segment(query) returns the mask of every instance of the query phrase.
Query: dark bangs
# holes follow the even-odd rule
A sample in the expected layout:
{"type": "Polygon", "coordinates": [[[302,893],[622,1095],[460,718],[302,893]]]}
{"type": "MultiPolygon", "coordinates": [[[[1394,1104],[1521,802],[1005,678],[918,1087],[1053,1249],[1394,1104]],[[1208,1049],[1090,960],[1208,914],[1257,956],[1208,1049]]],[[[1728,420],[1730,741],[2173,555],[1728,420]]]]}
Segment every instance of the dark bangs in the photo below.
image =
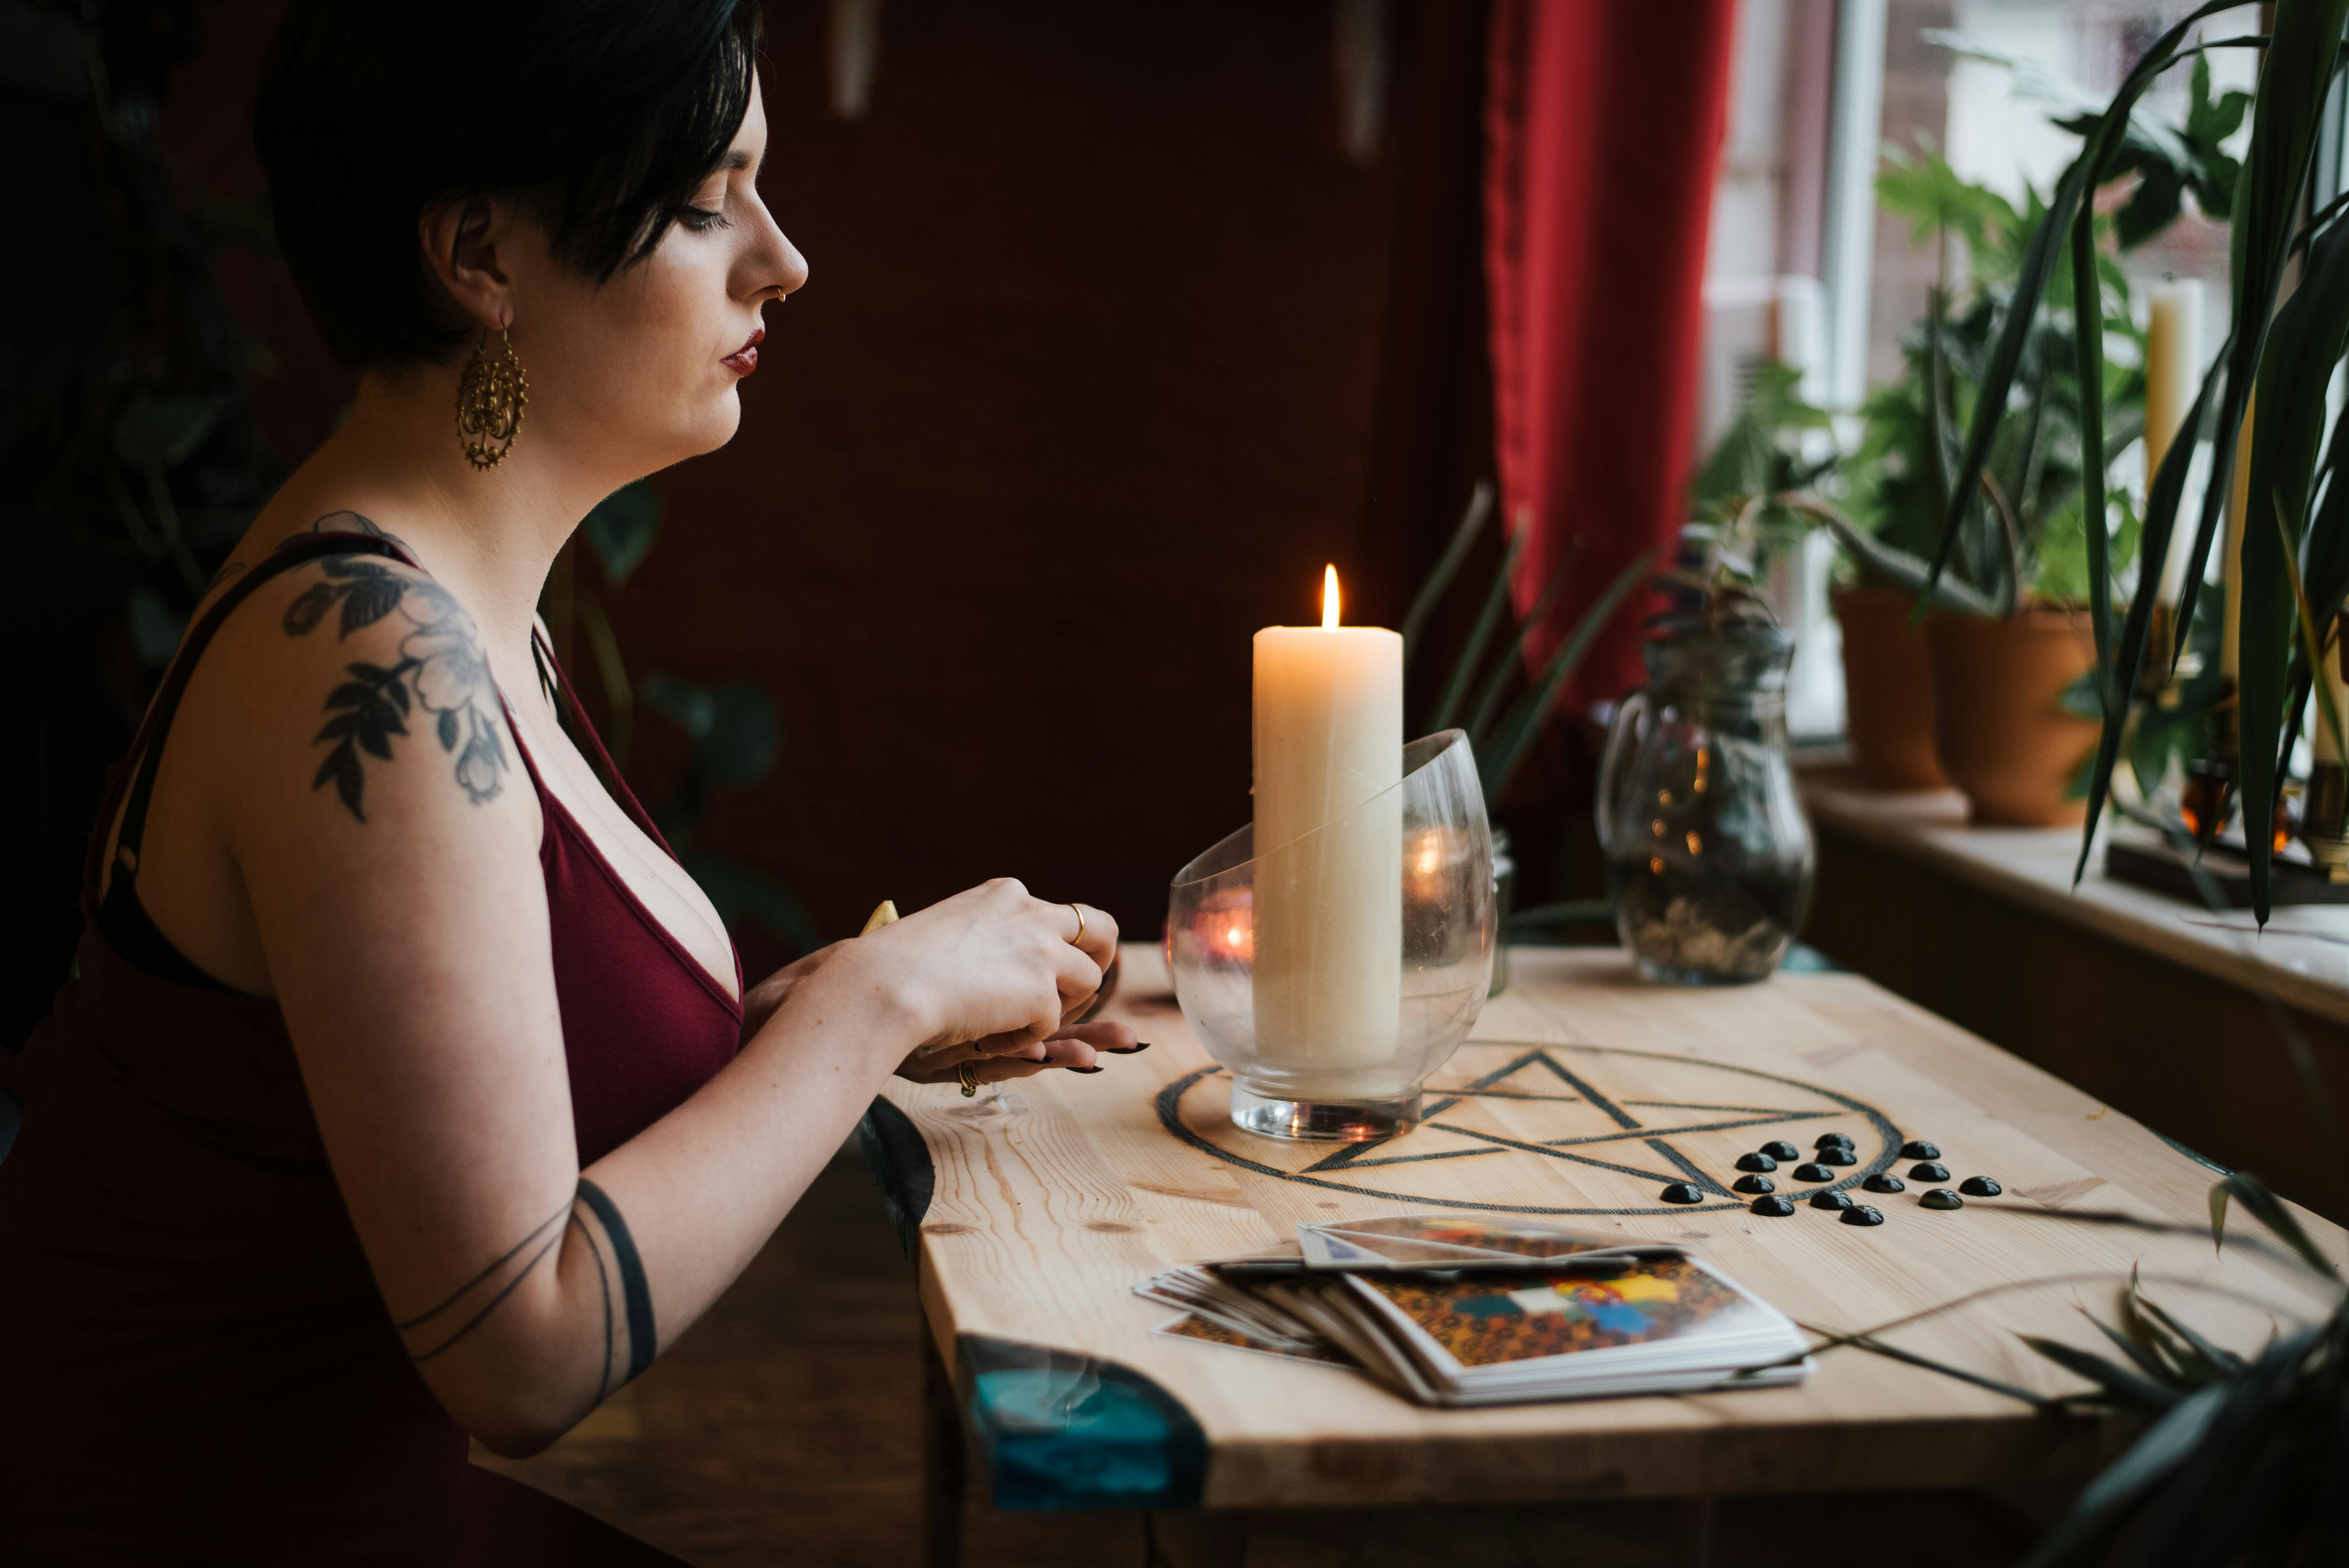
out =
{"type": "Polygon", "coordinates": [[[295,0],[266,56],[255,115],[256,150],[269,175],[277,240],[321,333],[338,359],[355,367],[440,359],[470,335],[423,265],[417,228],[422,209],[437,201],[497,193],[521,199],[546,227],[556,257],[600,284],[651,253],[683,204],[721,160],[748,108],[760,29],[759,0],[295,0]]]}

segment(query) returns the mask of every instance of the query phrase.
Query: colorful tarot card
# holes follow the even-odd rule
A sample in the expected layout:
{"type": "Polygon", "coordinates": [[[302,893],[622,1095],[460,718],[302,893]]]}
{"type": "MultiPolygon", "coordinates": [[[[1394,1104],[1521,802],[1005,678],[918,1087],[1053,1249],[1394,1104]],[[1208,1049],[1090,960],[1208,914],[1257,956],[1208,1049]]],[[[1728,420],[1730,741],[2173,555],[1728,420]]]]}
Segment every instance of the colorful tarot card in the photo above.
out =
{"type": "Polygon", "coordinates": [[[1400,1215],[1357,1221],[1299,1223],[1298,1233],[1306,1266],[1316,1269],[1446,1268],[1495,1264],[1527,1263],[1599,1253],[1654,1252],[1675,1254],[1677,1250],[1616,1235],[1569,1231],[1552,1226],[1476,1216],[1442,1215],[1400,1215]]]}
{"type": "Polygon", "coordinates": [[[1630,1260],[1608,1272],[1537,1273],[1519,1279],[1485,1277],[1449,1280],[1356,1274],[1350,1284],[1424,1347],[1433,1347],[1461,1369],[1523,1363],[1629,1346],[1651,1345],[1713,1334],[1738,1336],[1775,1317],[1721,1278],[1686,1258],[1630,1260]]]}
{"type": "Polygon", "coordinates": [[[1351,1368],[1352,1363],[1327,1344],[1307,1348],[1296,1348],[1251,1336],[1226,1323],[1208,1320],[1190,1312],[1155,1326],[1154,1333],[1280,1357],[1284,1359],[1351,1368]]]}

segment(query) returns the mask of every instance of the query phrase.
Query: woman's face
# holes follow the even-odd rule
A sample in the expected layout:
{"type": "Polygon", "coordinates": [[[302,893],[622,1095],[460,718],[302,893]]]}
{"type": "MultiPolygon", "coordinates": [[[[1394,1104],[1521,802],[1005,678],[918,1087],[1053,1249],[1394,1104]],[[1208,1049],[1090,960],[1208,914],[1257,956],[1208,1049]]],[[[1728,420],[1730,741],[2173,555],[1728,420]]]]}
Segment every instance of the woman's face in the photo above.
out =
{"type": "Polygon", "coordinates": [[[602,287],[550,257],[544,233],[533,223],[517,223],[501,254],[512,284],[512,342],[530,380],[524,440],[534,435],[577,454],[584,464],[641,475],[713,449],[730,439],[741,418],[737,386],[757,367],[761,305],[807,281],[807,263],[771,219],[755,186],[768,136],[761,100],[755,80],[748,111],[721,166],[711,173],[647,261],[620,272],[602,287]]]}

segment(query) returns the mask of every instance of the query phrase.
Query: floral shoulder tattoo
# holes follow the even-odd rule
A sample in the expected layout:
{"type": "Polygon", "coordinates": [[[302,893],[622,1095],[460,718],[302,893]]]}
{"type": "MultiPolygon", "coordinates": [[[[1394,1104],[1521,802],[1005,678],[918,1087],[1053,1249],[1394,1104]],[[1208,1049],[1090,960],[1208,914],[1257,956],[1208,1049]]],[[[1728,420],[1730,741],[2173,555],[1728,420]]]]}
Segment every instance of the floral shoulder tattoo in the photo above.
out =
{"type": "Polygon", "coordinates": [[[499,795],[510,765],[497,729],[495,690],[473,622],[450,594],[429,579],[409,576],[367,556],[329,557],[321,562],[326,580],[311,585],[288,606],[282,622],[288,636],[308,636],[337,610],[337,640],[397,614],[408,623],[392,665],[349,662],[347,680],[329,694],[324,705],[330,717],[314,739],[330,747],[313,782],[316,789],[333,782],[344,805],[363,823],[366,769],[361,752],[388,762],[394,738],[409,736],[409,718],[427,715],[441,751],[454,757],[454,776],[475,805],[499,795]]]}

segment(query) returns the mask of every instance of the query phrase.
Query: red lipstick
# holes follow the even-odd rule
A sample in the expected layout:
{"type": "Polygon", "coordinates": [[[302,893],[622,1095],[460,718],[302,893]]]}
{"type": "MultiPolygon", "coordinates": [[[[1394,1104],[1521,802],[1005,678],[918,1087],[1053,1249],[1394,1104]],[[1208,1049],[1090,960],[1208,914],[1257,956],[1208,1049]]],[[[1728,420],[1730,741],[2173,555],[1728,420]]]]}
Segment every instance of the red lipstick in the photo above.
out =
{"type": "Polygon", "coordinates": [[[763,340],[766,332],[762,325],[755,328],[742,347],[720,362],[739,375],[747,376],[754,372],[758,363],[758,346],[763,340]]]}

